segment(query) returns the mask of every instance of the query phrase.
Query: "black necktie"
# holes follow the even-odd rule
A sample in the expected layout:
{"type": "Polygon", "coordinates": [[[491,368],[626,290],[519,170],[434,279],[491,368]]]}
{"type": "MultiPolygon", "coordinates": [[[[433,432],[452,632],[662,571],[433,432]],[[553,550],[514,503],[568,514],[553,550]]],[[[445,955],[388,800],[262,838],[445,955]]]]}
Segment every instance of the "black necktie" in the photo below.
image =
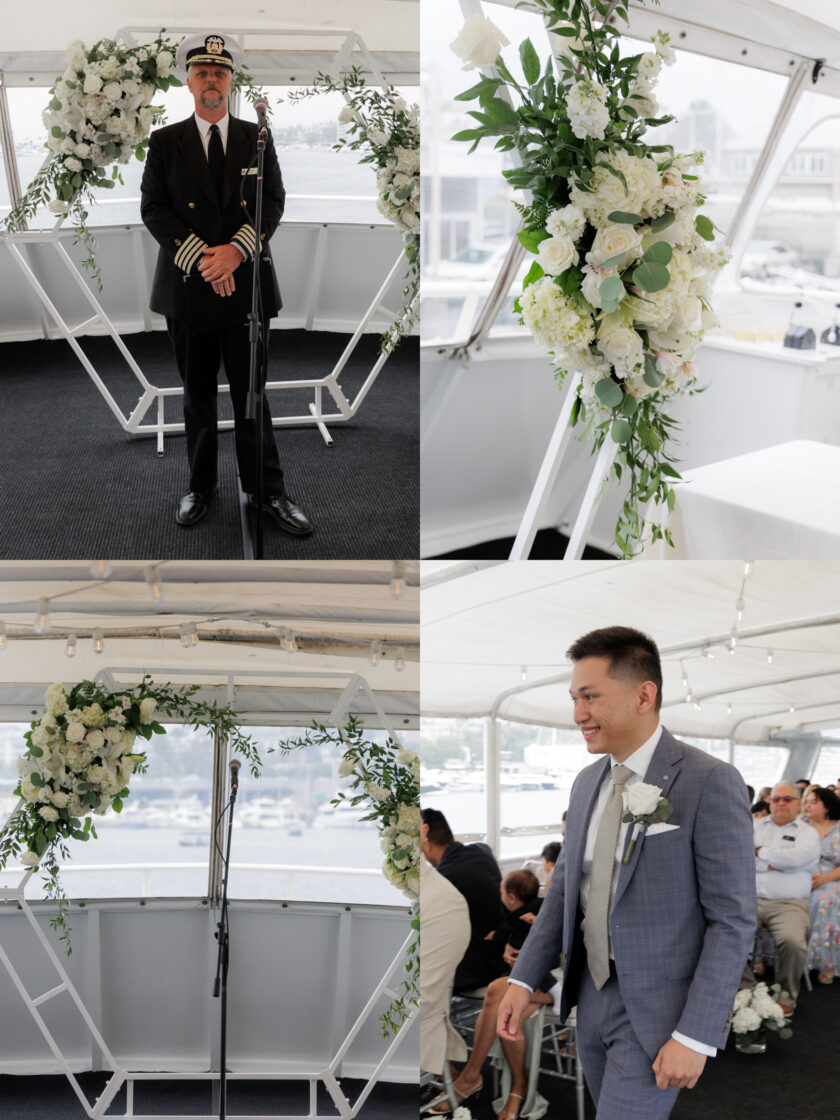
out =
{"type": "Polygon", "coordinates": [[[220,205],[223,201],[223,194],[225,155],[219,128],[215,123],[210,126],[210,136],[208,150],[208,159],[211,178],[214,184],[220,205]]]}

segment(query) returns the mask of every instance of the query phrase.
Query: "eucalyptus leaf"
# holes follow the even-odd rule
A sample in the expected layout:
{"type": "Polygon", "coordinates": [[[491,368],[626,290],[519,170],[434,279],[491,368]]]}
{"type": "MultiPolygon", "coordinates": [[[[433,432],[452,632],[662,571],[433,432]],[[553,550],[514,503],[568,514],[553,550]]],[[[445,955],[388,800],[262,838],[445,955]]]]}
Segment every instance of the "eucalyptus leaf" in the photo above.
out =
{"type": "Polygon", "coordinates": [[[643,223],[645,219],[639,215],[634,213],[619,211],[613,211],[608,216],[608,220],[615,223],[624,224],[629,224],[634,225],[643,223]]]}
{"type": "Polygon", "coordinates": [[[669,264],[673,256],[673,247],[666,241],[659,241],[654,243],[645,251],[643,256],[645,261],[652,261],[664,265],[669,264]]]}
{"type": "Polygon", "coordinates": [[[638,407],[638,401],[629,393],[625,393],[621,408],[622,413],[625,418],[632,418],[638,407]]]}
{"type": "Polygon", "coordinates": [[[666,289],[670,281],[670,274],[665,266],[654,261],[645,261],[633,271],[632,277],[635,284],[644,291],[648,293],[653,293],[666,289]]]}
{"type": "Polygon", "coordinates": [[[607,277],[600,285],[599,290],[600,297],[604,303],[617,303],[624,293],[624,287],[620,278],[616,276],[607,277]]]}
{"type": "Polygon", "coordinates": [[[618,444],[626,443],[631,439],[632,433],[632,427],[626,419],[620,418],[614,421],[611,428],[611,436],[614,442],[618,444]]]}
{"type": "Polygon", "coordinates": [[[706,215],[698,214],[695,219],[695,227],[699,235],[706,241],[713,241],[715,236],[714,231],[714,226],[711,220],[706,215]]]}
{"type": "Polygon", "coordinates": [[[595,392],[602,404],[606,407],[611,409],[617,407],[621,404],[623,397],[623,391],[619,385],[608,376],[595,384],[595,392]]]}
{"type": "Polygon", "coordinates": [[[667,211],[660,216],[652,220],[650,224],[652,232],[659,232],[671,226],[675,220],[675,213],[672,211],[667,211]]]}

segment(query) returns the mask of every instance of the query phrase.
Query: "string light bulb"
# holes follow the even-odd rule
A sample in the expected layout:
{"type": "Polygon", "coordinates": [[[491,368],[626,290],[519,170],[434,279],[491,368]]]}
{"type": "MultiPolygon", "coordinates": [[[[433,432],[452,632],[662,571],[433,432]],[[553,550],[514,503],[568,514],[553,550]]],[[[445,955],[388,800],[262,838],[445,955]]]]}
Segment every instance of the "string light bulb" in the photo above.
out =
{"type": "Polygon", "coordinates": [[[774,656],[772,650],[768,649],[767,654],[767,664],[774,664],[774,656]]]}
{"type": "Polygon", "coordinates": [[[401,646],[396,649],[394,664],[395,671],[400,672],[405,669],[405,648],[401,646]]]}
{"type": "Polygon", "coordinates": [[[733,626],[728,642],[728,648],[731,655],[734,655],[738,639],[737,629],[733,626]]]}
{"type": "Polygon", "coordinates": [[[148,565],[145,569],[144,573],[148,588],[149,599],[155,604],[159,604],[164,601],[165,595],[159,571],[157,567],[153,565],[148,565]]]}
{"type": "Polygon", "coordinates": [[[743,619],[745,608],[745,601],[741,595],[736,602],[736,606],[737,620],[740,623],[743,619]]]}
{"type": "Polygon", "coordinates": [[[5,622],[0,621],[0,650],[5,650],[7,647],[6,629],[5,622]]]}
{"type": "Polygon", "coordinates": [[[92,646],[94,654],[102,654],[104,650],[104,640],[102,630],[97,628],[92,631],[92,646]]]}
{"type": "Polygon", "coordinates": [[[197,631],[197,627],[195,622],[190,622],[187,626],[187,632],[189,640],[189,645],[192,647],[196,646],[199,642],[199,637],[197,631]]]}
{"type": "Polygon", "coordinates": [[[179,627],[179,633],[181,644],[183,648],[189,648],[190,642],[187,624],[181,624],[179,627]]]}
{"type": "Polygon", "coordinates": [[[395,599],[401,599],[405,592],[406,583],[405,580],[405,563],[402,559],[393,561],[392,577],[390,583],[390,594],[395,599]]]}
{"type": "Polygon", "coordinates": [[[49,602],[46,597],[39,598],[34,625],[35,632],[39,634],[47,634],[51,628],[49,602]]]}
{"type": "Polygon", "coordinates": [[[372,640],[369,655],[369,663],[372,667],[376,667],[378,665],[382,652],[382,640],[372,640]]]}
{"type": "Polygon", "coordinates": [[[703,657],[709,660],[714,660],[716,655],[712,650],[708,642],[703,647],[702,653],[703,657]]]}
{"type": "Polygon", "coordinates": [[[91,563],[89,570],[92,578],[100,580],[108,579],[112,573],[112,566],[110,562],[103,560],[99,560],[91,563]]]}
{"type": "Polygon", "coordinates": [[[77,635],[74,633],[70,633],[67,638],[65,650],[65,655],[70,658],[75,656],[77,640],[77,635]]]}
{"type": "Polygon", "coordinates": [[[281,638],[281,648],[292,654],[297,653],[298,647],[294,632],[290,629],[286,629],[281,638]]]}

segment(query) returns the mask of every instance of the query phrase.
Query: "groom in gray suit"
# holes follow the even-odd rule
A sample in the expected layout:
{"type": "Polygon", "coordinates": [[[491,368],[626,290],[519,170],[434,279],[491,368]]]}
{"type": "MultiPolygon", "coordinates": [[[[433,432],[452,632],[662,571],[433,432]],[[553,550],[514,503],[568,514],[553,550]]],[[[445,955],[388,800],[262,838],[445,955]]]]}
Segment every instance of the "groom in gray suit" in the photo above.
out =
{"type": "Polygon", "coordinates": [[[635,629],[615,626],[585,634],[566,654],[574,664],[570,690],[577,724],[591,754],[606,755],[582,771],[571,790],[565,842],[548,894],[511,974],[508,991],[499,1010],[498,1029],[502,1038],[519,1039],[529,996],[563,951],[565,958],[561,1016],[577,1004],[578,1046],[587,1083],[597,1107],[597,1120],[658,1120],[669,1116],[680,1088],[694,1088],[708,1058],[725,1045],[735,993],[754,937],[756,913],[753,831],[745,783],[735,768],[675,739],[659,723],[663,675],[654,641],[635,629]],[[628,804],[637,820],[623,823],[628,804]],[[642,782],[658,789],[635,789],[642,782]]]}

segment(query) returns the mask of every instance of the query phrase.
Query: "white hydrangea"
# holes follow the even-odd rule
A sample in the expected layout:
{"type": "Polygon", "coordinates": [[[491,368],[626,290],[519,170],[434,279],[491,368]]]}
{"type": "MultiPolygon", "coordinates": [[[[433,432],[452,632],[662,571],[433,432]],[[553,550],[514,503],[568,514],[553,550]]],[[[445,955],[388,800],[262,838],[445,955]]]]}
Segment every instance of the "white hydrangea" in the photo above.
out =
{"type": "Polygon", "coordinates": [[[55,715],[65,714],[68,710],[67,696],[64,687],[59,683],[55,683],[46,690],[46,703],[47,711],[55,715]]]}
{"type": "Polygon", "coordinates": [[[411,765],[418,757],[415,751],[408,748],[402,748],[397,755],[397,761],[403,765],[411,765]]]}
{"type": "Polygon", "coordinates": [[[636,157],[620,149],[609,155],[609,162],[612,167],[621,172],[627,185],[626,192],[623,181],[602,165],[595,168],[590,192],[586,192],[573,185],[570,192],[571,202],[580,208],[591,223],[599,228],[608,224],[608,215],[614,211],[630,212],[646,218],[659,216],[665,208],[662,195],[662,180],[656,163],[649,157],[636,157]]]}
{"type": "Polygon", "coordinates": [[[761,1027],[762,1020],[759,1014],[750,1007],[743,1007],[735,1013],[732,1023],[732,1028],[735,1033],[742,1034],[757,1030],[761,1027]]]}
{"type": "Polygon", "coordinates": [[[583,234],[586,224],[586,218],[581,208],[574,205],[567,206],[551,212],[548,216],[546,224],[546,231],[553,237],[567,236],[573,241],[577,241],[583,234]]]}
{"type": "Polygon", "coordinates": [[[580,140],[590,136],[599,140],[604,138],[606,128],[610,121],[609,111],[606,105],[607,90],[604,86],[589,78],[584,78],[573,85],[569,91],[566,106],[572,131],[580,140]]]}
{"type": "Polygon", "coordinates": [[[590,314],[566,298],[549,277],[544,277],[526,288],[519,299],[523,321],[540,345],[549,350],[582,350],[593,341],[595,334],[594,324],[590,314]]]}
{"type": "Polygon", "coordinates": [[[38,810],[38,814],[47,822],[56,822],[59,818],[59,814],[56,809],[48,805],[44,805],[38,810]]]}
{"type": "Polygon", "coordinates": [[[418,805],[408,805],[404,804],[400,806],[398,817],[398,825],[399,831],[407,834],[413,838],[419,837],[421,820],[420,813],[420,809],[418,805]]]}

